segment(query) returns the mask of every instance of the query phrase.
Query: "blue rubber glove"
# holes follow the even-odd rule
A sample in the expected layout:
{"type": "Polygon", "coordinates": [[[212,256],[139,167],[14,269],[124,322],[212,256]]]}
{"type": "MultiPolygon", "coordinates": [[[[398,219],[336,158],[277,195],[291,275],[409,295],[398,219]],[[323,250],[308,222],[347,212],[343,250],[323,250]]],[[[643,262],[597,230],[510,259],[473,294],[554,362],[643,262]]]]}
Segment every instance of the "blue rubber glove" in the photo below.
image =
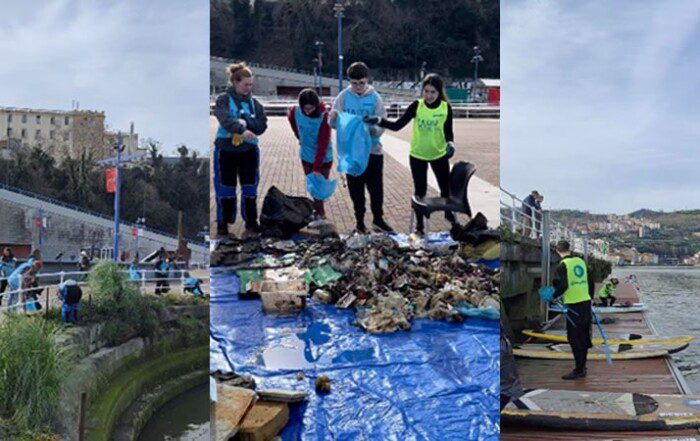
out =
{"type": "Polygon", "coordinates": [[[373,116],[367,115],[363,117],[363,122],[364,122],[371,125],[375,125],[379,123],[381,119],[381,118],[377,116],[373,116]]]}
{"type": "Polygon", "coordinates": [[[550,286],[546,286],[541,288],[540,287],[539,294],[542,300],[546,302],[550,302],[552,300],[555,289],[550,286]]]}
{"type": "Polygon", "coordinates": [[[449,159],[453,157],[455,152],[454,143],[452,142],[448,142],[447,144],[446,153],[446,157],[449,159]]]}

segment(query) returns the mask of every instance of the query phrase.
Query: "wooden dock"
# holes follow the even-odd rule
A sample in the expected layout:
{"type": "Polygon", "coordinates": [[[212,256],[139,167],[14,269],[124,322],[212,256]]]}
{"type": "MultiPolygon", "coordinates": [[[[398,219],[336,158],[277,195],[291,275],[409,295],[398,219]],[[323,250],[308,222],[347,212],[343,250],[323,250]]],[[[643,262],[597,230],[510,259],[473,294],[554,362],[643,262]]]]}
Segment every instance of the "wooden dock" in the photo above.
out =
{"type": "MultiPolygon", "coordinates": [[[[573,369],[573,360],[548,360],[516,358],[518,373],[523,387],[528,389],[541,388],[589,391],[630,392],[653,394],[687,394],[691,393],[682,376],[673,363],[670,357],[638,360],[615,361],[612,366],[605,361],[587,361],[587,378],[575,380],[562,380],[560,377],[573,369]]],[[[501,425],[501,439],[515,441],[538,440],[624,440],[631,439],[700,441],[700,431],[693,429],[687,430],[624,432],[584,431],[567,431],[535,428],[520,426],[501,425]]],[[[620,320],[616,323],[604,325],[605,331],[611,333],[625,333],[656,334],[652,323],[647,320],[644,311],[639,313],[601,314],[599,318],[614,317],[620,320]]],[[[621,285],[618,289],[618,303],[627,301],[636,302],[640,301],[637,292],[631,286],[621,285]]],[[[551,329],[565,329],[564,321],[559,319],[551,329]]],[[[594,324],[594,336],[598,334],[594,324]]],[[[690,344],[700,344],[694,341],[690,344]]]]}

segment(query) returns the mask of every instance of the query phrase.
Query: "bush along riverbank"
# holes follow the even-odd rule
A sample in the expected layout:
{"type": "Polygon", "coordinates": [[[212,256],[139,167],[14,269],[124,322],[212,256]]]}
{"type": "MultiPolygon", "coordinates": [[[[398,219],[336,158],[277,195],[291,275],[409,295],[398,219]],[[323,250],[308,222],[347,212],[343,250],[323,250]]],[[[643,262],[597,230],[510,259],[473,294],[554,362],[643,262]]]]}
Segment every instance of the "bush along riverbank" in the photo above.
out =
{"type": "MultiPolygon", "coordinates": [[[[90,274],[82,302],[78,326],[60,325],[60,308],[50,309],[45,315],[28,317],[7,315],[0,320],[0,439],[39,440],[78,439],[81,404],[86,406],[83,423],[86,427],[100,407],[99,403],[116,372],[135,369],[143,363],[161,364],[165,381],[208,366],[208,301],[191,296],[176,294],[160,297],[141,294],[136,286],[128,281],[115,264],[107,262],[97,265],[90,274]],[[181,359],[168,356],[180,352],[181,359]]],[[[140,383],[142,388],[133,389],[129,399],[137,399],[139,392],[155,384],[147,380],[140,383]]],[[[129,400],[119,400],[119,390],[113,390],[108,395],[120,402],[119,411],[129,400]]],[[[119,417],[120,412],[107,411],[110,421],[119,417]]]]}

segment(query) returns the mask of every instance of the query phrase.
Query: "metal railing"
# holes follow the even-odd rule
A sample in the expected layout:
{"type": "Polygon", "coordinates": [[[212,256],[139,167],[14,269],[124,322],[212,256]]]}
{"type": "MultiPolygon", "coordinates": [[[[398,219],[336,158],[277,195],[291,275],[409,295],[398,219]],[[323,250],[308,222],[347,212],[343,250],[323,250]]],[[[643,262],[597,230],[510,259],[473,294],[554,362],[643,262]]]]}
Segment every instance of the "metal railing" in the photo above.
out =
{"type": "MultiPolygon", "coordinates": [[[[0,188],[5,190],[48,203],[67,209],[103,219],[106,220],[113,221],[113,217],[107,215],[99,212],[75,205],[58,200],[51,197],[35,193],[6,184],[0,183],[0,188]]],[[[177,240],[179,236],[154,228],[141,226],[141,228],[148,232],[177,240]]],[[[190,243],[202,246],[207,246],[205,242],[195,241],[188,238],[184,238],[190,243]]],[[[130,223],[122,223],[122,225],[130,226],[130,223]]]]}
{"type": "Polygon", "coordinates": [[[501,224],[507,226],[512,233],[518,233],[527,238],[537,241],[542,248],[542,279],[544,284],[549,284],[551,280],[549,261],[551,245],[560,240],[567,240],[571,245],[574,252],[581,253],[586,260],[591,256],[600,260],[613,261],[606,251],[607,247],[599,241],[591,240],[587,234],[582,234],[569,229],[562,223],[552,220],[549,211],[531,207],[528,214],[523,208],[525,202],[515,195],[500,187],[501,192],[500,203],[500,212],[501,224]]]}
{"type": "MultiPolygon", "coordinates": [[[[67,280],[72,279],[80,286],[84,286],[88,284],[87,278],[90,271],[62,271],[57,273],[50,273],[38,274],[34,276],[36,279],[45,278],[51,278],[58,279],[60,283],[47,284],[36,287],[28,287],[6,291],[0,294],[5,302],[0,308],[0,313],[7,313],[19,310],[22,308],[39,300],[32,299],[21,301],[22,294],[33,292],[46,292],[45,300],[47,310],[51,305],[60,301],[58,294],[58,287],[67,280]],[[52,296],[50,292],[51,288],[55,288],[55,292],[52,296]]],[[[141,291],[144,292],[149,284],[156,284],[164,282],[179,282],[180,291],[184,293],[187,279],[189,276],[190,269],[177,269],[168,271],[168,277],[147,277],[148,272],[155,272],[155,270],[139,270],[140,279],[127,278],[127,282],[137,283],[141,291]],[[180,275],[175,277],[170,277],[171,274],[180,275]]],[[[19,275],[19,283],[21,287],[26,275],[19,275]]],[[[130,270],[122,270],[119,272],[130,275],[130,270]]],[[[207,283],[209,277],[204,277],[202,282],[207,283]]],[[[9,279],[6,277],[0,279],[9,279]]]]}

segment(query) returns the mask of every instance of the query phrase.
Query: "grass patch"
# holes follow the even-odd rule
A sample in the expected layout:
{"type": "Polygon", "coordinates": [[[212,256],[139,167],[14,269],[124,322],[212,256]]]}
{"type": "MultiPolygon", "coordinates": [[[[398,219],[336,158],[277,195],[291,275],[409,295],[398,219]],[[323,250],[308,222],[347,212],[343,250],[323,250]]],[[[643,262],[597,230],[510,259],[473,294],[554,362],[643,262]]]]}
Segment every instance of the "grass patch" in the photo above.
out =
{"type": "Polygon", "coordinates": [[[162,299],[141,294],[137,286],[129,282],[125,274],[121,273],[119,266],[112,262],[105,262],[98,263],[91,271],[88,278],[88,288],[91,295],[91,300],[81,302],[81,321],[89,323],[100,322],[106,322],[102,337],[111,345],[118,345],[134,337],[150,337],[159,329],[158,312],[165,304],[162,299]]]}
{"type": "Polygon", "coordinates": [[[13,427],[18,437],[25,432],[30,433],[47,431],[54,422],[57,414],[55,410],[60,404],[60,395],[65,379],[77,357],[77,352],[72,347],[56,346],[55,338],[60,329],[56,324],[36,317],[13,316],[9,315],[0,325],[0,418],[5,419],[5,424],[0,424],[0,433],[11,433],[9,427],[13,427]]]}

